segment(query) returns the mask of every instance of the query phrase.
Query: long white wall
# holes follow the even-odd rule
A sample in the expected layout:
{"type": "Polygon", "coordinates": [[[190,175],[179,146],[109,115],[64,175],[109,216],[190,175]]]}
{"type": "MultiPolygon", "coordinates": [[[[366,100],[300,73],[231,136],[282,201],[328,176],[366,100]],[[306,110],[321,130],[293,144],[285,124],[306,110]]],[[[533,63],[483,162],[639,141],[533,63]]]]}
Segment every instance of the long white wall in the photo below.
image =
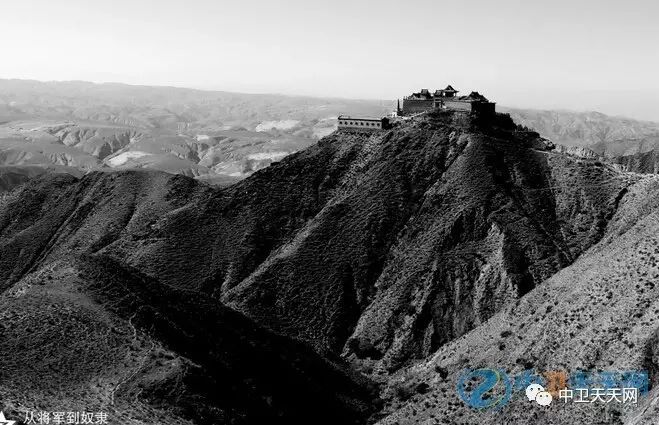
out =
{"type": "Polygon", "coordinates": [[[382,129],[382,120],[371,120],[365,119],[353,118],[347,117],[349,118],[340,118],[338,121],[338,127],[341,128],[369,129],[382,129]]]}

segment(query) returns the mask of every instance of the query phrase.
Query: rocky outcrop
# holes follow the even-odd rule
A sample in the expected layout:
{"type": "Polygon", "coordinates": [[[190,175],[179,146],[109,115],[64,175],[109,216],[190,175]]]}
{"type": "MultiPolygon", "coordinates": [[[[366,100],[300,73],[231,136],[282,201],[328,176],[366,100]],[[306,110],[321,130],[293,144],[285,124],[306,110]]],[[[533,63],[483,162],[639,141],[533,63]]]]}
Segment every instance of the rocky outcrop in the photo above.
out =
{"type": "Polygon", "coordinates": [[[622,167],[626,171],[647,174],[655,174],[659,173],[659,150],[653,150],[651,151],[637,154],[621,156],[615,158],[614,161],[622,167]]]}
{"type": "Polygon", "coordinates": [[[589,148],[576,146],[567,146],[559,144],[556,147],[556,151],[560,153],[573,156],[579,158],[586,159],[599,160],[603,160],[605,159],[589,148]]]}

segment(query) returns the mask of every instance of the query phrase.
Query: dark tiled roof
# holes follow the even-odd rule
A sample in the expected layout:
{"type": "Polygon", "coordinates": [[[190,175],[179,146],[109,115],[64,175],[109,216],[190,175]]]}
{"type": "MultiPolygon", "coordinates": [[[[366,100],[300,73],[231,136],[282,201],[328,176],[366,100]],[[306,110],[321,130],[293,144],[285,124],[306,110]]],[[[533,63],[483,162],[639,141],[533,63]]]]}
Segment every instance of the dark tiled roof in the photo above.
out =
{"type": "Polygon", "coordinates": [[[468,96],[461,97],[461,99],[468,100],[472,100],[479,101],[488,102],[488,99],[476,91],[472,91],[468,96]]]}

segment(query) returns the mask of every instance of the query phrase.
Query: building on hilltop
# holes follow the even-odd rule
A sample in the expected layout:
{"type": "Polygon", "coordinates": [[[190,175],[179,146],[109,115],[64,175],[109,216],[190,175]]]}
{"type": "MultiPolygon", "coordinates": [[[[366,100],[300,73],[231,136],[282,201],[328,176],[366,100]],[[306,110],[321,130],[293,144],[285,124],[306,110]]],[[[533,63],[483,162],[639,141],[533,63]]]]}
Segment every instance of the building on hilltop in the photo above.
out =
{"type": "Polygon", "coordinates": [[[398,100],[397,115],[401,116],[419,113],[437,109],[441,109],[459,111],[472,113],[491,114],[495,114],[495,103],[490,101],[482,95],[477,92],[473,91],[467,96],[457,96],[458,90],[456,90],[449,84],[445,89],[437,90],[432,94],[427,88],[403,98],[402,109],[398,100]]]}
{"type": "Polygon", "coordinates": [[[381,130],[390,128],[390,123],[389,118],[385,117],[378,118],[376,117],[355,117],[340,115],[338,118],[338,128],[341,129],[373,130],[381,130]]]}
{"type": "Polygon", "coordinates": [[[403,98],[402,105],[399,99],[396,110],[392,118],[384,117],[372,117],[339,115],[338,120],[338,128],[354,130],[378,130],[389,129],[397,120],[396,116],[406,116],[433,110],[450,110],[470,113],[495,114],[495,104],[477,92],[473,91],[468,96],[458,96],[458,91],[449,84],[446,88],[437,90],[433,92],[426,88],[403,98]]]}
{"type": "Polygon", "coordinates": [[[445,89],[441,90],[436,90],[434,94],[435,98],[442,97],[447,98],[452,97],[450,98],[455,97],[458,92],[458,91],[454,89],[451,85],[448,85],[445,89]]]}
{"type": "Polygon", "coordinates": [[[423,112],[434,109],[434,95],[427,89],[421,89],[421,91],[412,94],[403,98],[403,105],[402,110],[399,106],[398,115],[408,115],[423,112]]]}

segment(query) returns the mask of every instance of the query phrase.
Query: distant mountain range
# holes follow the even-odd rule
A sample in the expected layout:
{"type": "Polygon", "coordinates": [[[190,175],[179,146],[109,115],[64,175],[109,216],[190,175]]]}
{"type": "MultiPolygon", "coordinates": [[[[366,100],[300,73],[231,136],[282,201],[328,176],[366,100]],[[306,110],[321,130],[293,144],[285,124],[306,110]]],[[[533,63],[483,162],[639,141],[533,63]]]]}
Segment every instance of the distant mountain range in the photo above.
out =
{"type": "Polygon", "coordinates": [[[609,116],[595,112],[548,111],[500,108],[501,112],[508,112],[516,123],[529,127],[557,143],[569,146],[586,146],[597,153],[609,157],[628,155],[651,151],[659,147],[659,123],[635,120],[627,118],[609,116]]]}
{"type": "MultiPolygon", "coordinates": [[[[370,115],[388,114],[393,108],[394,102],[231,93],[168,87],[133,86],[121,84],[97,84],[85,82],[44,82],[21,80],[0,80],[0,166],[59,166],[75,168],[84,172],[96,169],[146,168],[186,175],[213,184],[230,184],[292,153],[307,147],[336,130],[336,118],[339,114],[370,115]]],[[[597,113],[503,109],[518,123],[537,130],[540,134],[559,144],[587,147],[602,155],[614,157],[652,151],[659,142],[659,124],[612,117],[597,113]]]]}
{"type": "Polygon", "coordinates": [[[192,176],[213,183],[232,182],[313,143],[336,129],[335,118],[341,113],[364,114],[386,114],[391,108],[389,102],[242,94],[164,87],[131,86],[120,84],[97,84],[82,82],[44,82],[17,80],[0,80],[0,165],[53,164],[77,167],[83,170],[137,167],[155,169],[192,176]]]}

